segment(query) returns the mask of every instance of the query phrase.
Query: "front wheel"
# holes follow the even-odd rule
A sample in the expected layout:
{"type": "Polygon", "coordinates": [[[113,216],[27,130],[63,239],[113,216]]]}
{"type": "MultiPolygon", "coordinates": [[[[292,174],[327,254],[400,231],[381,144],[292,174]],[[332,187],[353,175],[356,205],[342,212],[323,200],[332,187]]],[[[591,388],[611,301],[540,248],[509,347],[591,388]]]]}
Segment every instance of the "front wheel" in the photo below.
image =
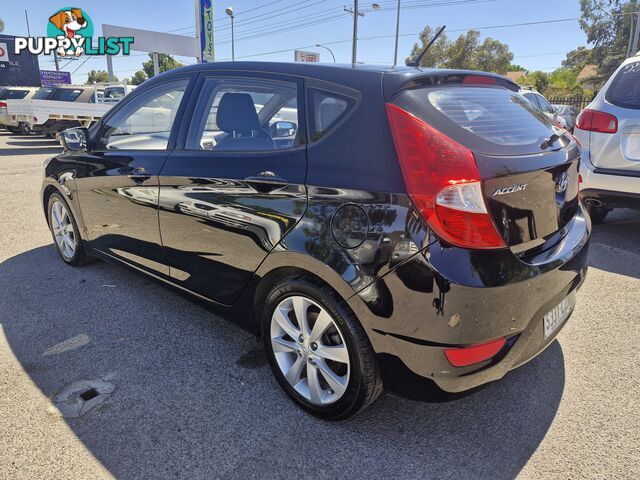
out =
{"type": "Polygon", "coordinates": [[[268,296],[262,320],[262,331],[265,350],[275,376],[284,391],[300,406],[317,417],[329,420],[340,420],[356,414],[375,401],[382,391],[382,384],[373,349],[365,332],[358,320],[333,290],[309,278],[295,277],[286,279],[276,285],[268,296]]]}
{"type": "Polygon", "coordinates": [[[65,262],[70,265],[77,266],[88,263],[91,259],[87,253],[82,242],[76,222],[67,203],[60,193],[55,192],[49,198],[47,216],[50,229],[54,240],[54,244],[58,253],[65,262]]]}

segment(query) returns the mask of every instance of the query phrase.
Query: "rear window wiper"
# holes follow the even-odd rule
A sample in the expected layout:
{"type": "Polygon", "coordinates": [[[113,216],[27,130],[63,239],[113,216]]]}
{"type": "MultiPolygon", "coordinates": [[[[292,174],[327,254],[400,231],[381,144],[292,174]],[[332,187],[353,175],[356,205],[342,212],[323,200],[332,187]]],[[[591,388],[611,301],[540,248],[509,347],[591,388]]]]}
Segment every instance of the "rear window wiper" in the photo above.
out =
{"type": "Polygon", "coordinates": [[[540,147],[543,151],[551,146],[559,139],[567,133],[567,129],[562,129],[548,137],[540,144],[540,147]]]}

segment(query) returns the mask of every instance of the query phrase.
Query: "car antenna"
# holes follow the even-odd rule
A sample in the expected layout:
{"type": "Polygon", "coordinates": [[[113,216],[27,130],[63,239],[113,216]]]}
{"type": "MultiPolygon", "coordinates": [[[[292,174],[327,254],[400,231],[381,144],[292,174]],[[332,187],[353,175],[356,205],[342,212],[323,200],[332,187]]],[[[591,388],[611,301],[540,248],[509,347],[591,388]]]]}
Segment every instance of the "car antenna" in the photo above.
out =
{"type": "Polygon", "coordinates": [[[420,62],[423,57],[432,45],[438,38],[442,34],[446,27],[444,24],[437,32],[431,41],[426,46],[422,51],[418,57],[414,60],[406,63],[407,66],[414,67],[419,67],[420,62]]]}

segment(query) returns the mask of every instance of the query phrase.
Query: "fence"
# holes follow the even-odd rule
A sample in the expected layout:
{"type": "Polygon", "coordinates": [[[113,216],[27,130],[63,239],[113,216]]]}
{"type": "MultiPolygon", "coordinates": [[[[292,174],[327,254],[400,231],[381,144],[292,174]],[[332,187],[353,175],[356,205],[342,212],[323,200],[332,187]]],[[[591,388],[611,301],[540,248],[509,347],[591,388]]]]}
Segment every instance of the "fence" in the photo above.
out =
{"type": "Polygon", "coordinates": [[[550,103],[554,104],[565,105],[571,105],[576,107],[580,111],[586,107],[592,101],[595,96],[589,97],[547,97],[550,103]]]}

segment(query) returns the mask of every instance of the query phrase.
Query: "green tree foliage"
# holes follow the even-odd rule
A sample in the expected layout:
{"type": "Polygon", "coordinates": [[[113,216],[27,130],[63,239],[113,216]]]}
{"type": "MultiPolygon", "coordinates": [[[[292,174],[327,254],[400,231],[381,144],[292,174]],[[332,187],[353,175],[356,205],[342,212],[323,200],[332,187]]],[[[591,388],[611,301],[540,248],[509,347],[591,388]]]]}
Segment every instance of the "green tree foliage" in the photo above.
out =
{"type": "Polygon", "coordinates": [[[592,53],[593,60],[598,66],[598,70],[603,79],[608,78],[626,57],[628,47],[631,36],[631,29],[634,16],[640,5],[640,0],[580,0],[581,15],[580,20],[580,26],[587,36],[587,41],[594,46],[592,53]]]}
{"type": "MultiPolygon", "coordinates": [[[[492,38],[487,38],[480,44],[480,33],[476,30],[470,30],[465,34],[452,41],[443,33],[422,58],[420,65],[427,67],[456,68],[489,71],[503,74],[507,72],[514,56],[509,50],[508,46],[492,38]]],[[[435,30],[427,25],[420,34],[420,42],[415,44],[407,61],[416,58],[434,36],[435,30]]]]}
{"type": "MultiPolygon", "coordinates": [[[[163,54],[158,54],[159,65],[159,69],[160,73],[184,66],[179,62],[173,57],[171,55],[163,54]]],[[[151,53],[149,55],[149,60],[145,61],[142,66],[147,78],[150,78],[154,76],[153,57],[151,53]]]]}
{"type": "Polygon", "coordinates": [[[566,56],[565,60],[562,61],[562,67],[572,70],[578,73],[583,69],[585,65],[593,62],[592,53],[592,49],[582,46],[569,52],[566,56]]]}
{"type": "Polygon", "coordinates": [[[549,84],[549,75],[541,71],[535,71],[529,73],[525,76],[518,79],[517,83],[524,86],[531,86],[535,88],[539,92],[544,94],[549,84]]]}
{"type": "Polygon", "coordinates": [[[526,71],[528,70],[524,67],[520,65],[516,64],[510,64],[507,70],[509,72],[526,71]]]}
{"type": "Polygon", "coordinates": [[[148,78],[146,74],[143,70],[139,70],[129,79],[127,81],[128,84],[133,85],[139,85],[141,84],[148,78]]]}
{"type": "MultiPolygon", "coordinates": [[[[109,80],[107,71],[101,70],[91,70],[88,75],[88,78],[85,84],[90,85],[94,83],[107,83],[109,80]]],[[[119,81],[117,77],[118,76],[114,76],[114,81],[117,82],[119,81]]]]}
{"type": "Polygon", "coordinates": [[[0,21],[0,32],[4,31],[4,27],[5,25],[3,20],[1,18],[0,21]]]}

